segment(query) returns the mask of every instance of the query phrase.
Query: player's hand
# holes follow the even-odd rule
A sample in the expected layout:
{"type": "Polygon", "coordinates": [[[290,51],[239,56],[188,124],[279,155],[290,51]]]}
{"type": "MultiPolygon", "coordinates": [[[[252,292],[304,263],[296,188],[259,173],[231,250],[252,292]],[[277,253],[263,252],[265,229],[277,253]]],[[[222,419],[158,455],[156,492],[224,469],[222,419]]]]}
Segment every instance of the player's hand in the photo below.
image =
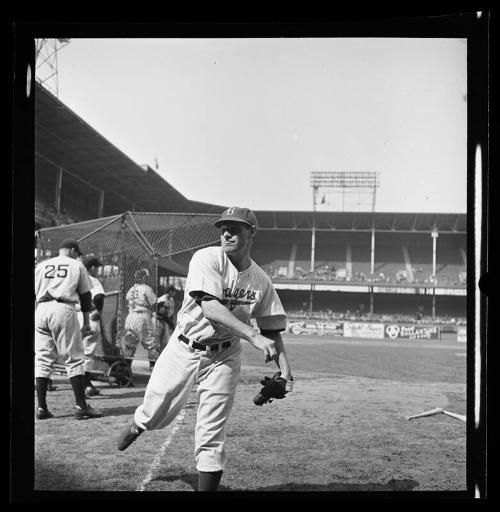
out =
{"type": "Polygon", "coordinates": [[[81,333],[82,337],[88,336],[94,333],[94,332],[90,326],[84,325],[81,329],[81,333]]]}
{"type": "Polygon", "coordinates": [[[262,350],[265,356],[265,363],[278,359],[277,349],[276,348],[275,341],[269,338],[267,338],[258,333],[254,333],[256,335],[249,340],[252,345],[256,348],[262,350]]]}

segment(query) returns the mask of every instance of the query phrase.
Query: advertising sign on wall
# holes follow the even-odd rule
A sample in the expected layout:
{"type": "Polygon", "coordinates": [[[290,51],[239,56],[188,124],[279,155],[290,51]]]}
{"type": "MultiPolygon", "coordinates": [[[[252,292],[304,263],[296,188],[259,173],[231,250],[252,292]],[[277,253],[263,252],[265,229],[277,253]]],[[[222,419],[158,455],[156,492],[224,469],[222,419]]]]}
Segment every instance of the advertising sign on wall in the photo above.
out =
{"type": "Polygon", "coordinates": [[[380,339],[384,338],[384,324],[378,323],[349,322],[348,322],[344,322],[344,337],[362,338],[375,339],[380,339]]]}
{"type": "Polygon", "coordinates": [[[393,324],[385,324],[385,337],[392,339],[404,338],[407,339],[439,339],[439,330],[437,326],[423,326],[415,325],[393,324]]]}
{"type": "MultiPolygon", "coordinates": [[[[307,334],[322,335],[331,335],[348,338],[369,339],[416,339],[439,340],[440,331],[438,326],[393,323],[351,322],[318,321],[312,320],[298,320],[290,322],[288,332],[295,335],[307,334]]],[[[466,341],[466,326],[458,326],[457,341],[466,341]]]]}
{"type": "Polygon", "coordinates": [[[339,336],[343,336],[343,324],[335,322],[326,322],[306,321],[301,322],[295,322],[290,324],[289,328],[289,332],[296,335],[305,334],[315,334],[322,335],[327,334],[339,336]]]}
{"type": "Polygon", "coordinates": [[[465,326],[458,326],[457,329],[457,342],[466,342],[467,340],[467,327],[465,326]]]}

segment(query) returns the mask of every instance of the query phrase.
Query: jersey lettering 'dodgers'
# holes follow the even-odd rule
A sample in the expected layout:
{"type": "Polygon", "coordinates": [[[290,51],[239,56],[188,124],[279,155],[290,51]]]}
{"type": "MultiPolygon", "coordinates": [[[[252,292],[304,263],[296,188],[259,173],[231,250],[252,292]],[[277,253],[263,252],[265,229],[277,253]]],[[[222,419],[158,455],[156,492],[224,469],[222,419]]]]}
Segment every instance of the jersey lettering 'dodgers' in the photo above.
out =
{"type": "Polygon", "coordinates": [[[292,380],[291,371],[280,332],[286,329],[286,313],[269,277],[249,256],[257,224],[255,216],[249,209],[233,207],[225,211],[215,224],[221,231],[221,246],[205,248],[197,251],[190,261],[183,304],[177,316],[177,324],[170,341],[158,358],[145,392],[143,402],[135,411],[133,424],[120,436],[118,449],[124,450],[144,431],[164,428],[172,422],[187,402],[194,384],[198,384],[197,391],[198,408],[195,430],[195,445],[194,454],[199,475],[198,490],[215,490],[219,483],[226,460],[225,444],[227,420],[231,411],[240,374],[241,355],[242,349],[240,339],[246,340],[265,353],[266,362],[273,360],[281,370],[284,380],[292,380]],[[250,318],[255,318],[260,334],[250,324],[250,318]]]}

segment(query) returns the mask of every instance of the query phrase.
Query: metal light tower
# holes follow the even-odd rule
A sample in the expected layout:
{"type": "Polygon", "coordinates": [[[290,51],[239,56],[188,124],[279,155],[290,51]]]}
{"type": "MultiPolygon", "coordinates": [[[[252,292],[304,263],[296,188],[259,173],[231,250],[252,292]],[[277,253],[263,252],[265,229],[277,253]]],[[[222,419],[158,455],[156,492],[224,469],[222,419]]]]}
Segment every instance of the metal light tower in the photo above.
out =
{"type": "Polygon", "coordinates": [[[58,51],[69,43],[70,39],[59,38],[61,39],[36,39],[36,53],[35,58],[36,64],[35,77],[36,81],[52,92],[57,98],[59,89],[58,86],[58,66],[57,57],[58,51]]]}
{"type": "MultiPolygon", "coordinates": [[[[378,172],[370,171],[315,171],[311,173],[311,179],[310,184],[313,190],[313,221],[311,247],[311,261],[310,270],[314,273],[315,263],[315,238],[316,224],[315,213],[317,210],[317,193],[321,188],[327,193],[340,193],[342,196],[342,209],[339,211],[345,211],[346,199],[351,198],[353,194],[358,194],[358,206],[362,205],[360,198],[364,195],[365,201],[364,205],[372,214],[371,247],[371,277],[373,283],[374,265],[375,237],[375,217],[376,191],[380,184],[380,176],[378,172]]],[[[373,313],[373,288],[370,298],[370,312],[373,313]]],[[[325,195],[321,204],[324,204],[325,195]]]]}
{"type": "MultiPolygon", "coordinates": [[[[373,275],[374,269],[374,217],[376,198],[376,190],[380,184],[380,177],[378,172],[366,171],[333,171],[321,172],[312,172],[310,184],[313,190],[313,212],[317,212],[317,194],[320,189],[325,189],[326,193],[342,193],[342,211],[344,211],[345,203],[345,197],[357,193],[363,193],[368,195],[369,203],[369,210],[372,214],[372,242],[371,265],[371,272],[373,275]]],[[[311,256],[311,273],[314,269],[315,233],[316,228],[315,215],[313,215],[312,243],[311,256]]]]}
{"type": "Polygon", "coordinates": [[[438,227],[434,227],[431,233],[432,240],[433,244],[432,253],[432,282],[433,286],[432,288],[433,292],[432,301],[432,317],[434,321],[436,314],[436,299],[435,294],[437,282],[436,271],[436,251],[437,239],[439,235],[437,228],[438,227]]]}

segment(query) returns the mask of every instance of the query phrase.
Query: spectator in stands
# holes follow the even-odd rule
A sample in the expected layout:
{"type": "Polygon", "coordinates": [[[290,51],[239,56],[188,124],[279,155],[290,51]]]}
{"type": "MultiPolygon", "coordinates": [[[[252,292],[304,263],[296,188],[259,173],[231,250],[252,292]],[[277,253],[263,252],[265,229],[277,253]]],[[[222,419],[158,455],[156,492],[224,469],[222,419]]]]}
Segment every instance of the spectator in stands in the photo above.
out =
{"type": "Polygon", "coordinates": [[[415,320],[418,322],[422,320],[423,318],[423,306],[421,305],[419,305],[417,309],[416,315],[415,316],[415,320]]]}

